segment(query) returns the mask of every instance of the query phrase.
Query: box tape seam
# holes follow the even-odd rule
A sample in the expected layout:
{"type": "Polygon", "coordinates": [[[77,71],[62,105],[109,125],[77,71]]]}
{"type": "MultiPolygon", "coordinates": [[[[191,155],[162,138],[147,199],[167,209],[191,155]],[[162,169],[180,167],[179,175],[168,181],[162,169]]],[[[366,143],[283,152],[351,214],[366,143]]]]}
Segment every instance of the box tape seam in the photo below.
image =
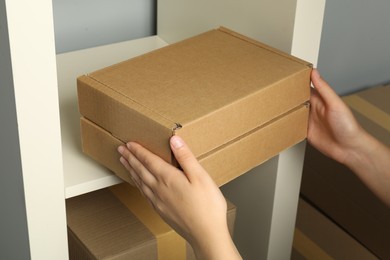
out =
{"type": "Polygon", "coordinates": [[[390,132],[390,115],[386,113],[374,105],[362,98],[356,95],[350,95],[352,96],[347,96],[342,99],[351,107],[351,108],[364,116],[385,129],[390,132]]]}
{"type": "Polygon", "coordinates": [[[186,241],[166,224],[149,205],[136,188],[127,183],[113,186],[108,189],[123,203],[123,205],[127,208],[142,222],[155,237],[157,241],[158,260],[182,259],[186,259],[186,241]],[[148,214],[155,216],[153,223],[146,222],[144,217],[148,214]],[[167,237],[160,234],[163,232],[170,233],[170,240],[174,239],[175,243],[169,243],[169,241],[165,239],[167,237]],[[138,204],[140,210],[137,210],[136,204],[138,204]]]}

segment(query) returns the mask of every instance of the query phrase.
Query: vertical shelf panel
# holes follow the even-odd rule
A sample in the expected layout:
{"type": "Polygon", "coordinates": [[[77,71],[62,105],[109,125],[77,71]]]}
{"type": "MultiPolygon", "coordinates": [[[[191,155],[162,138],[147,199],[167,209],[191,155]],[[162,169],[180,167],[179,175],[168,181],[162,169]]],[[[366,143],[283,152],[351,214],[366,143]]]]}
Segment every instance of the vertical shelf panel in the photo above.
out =
{"type": "Polygon", "coordinates": [[[325,6],[326,0],[298,0],[297,3],[295,18],[293,38],[291,52],[291,54],[295,56],[308,61],[312,63],[316,68],[318,59],[321,37],[324,14],[325,10],[325,6]]]}
{"type": "MultiPolygon", "coordinates": [[[[295,225],[303,166],[305,147],[306,141],[301,143],[281,153],[279,156],[275,189],[275,197],[273,207],[273,212],[269,242],[267,259],[286,259],[290,258],[295,225]]],[[[308,61],[312,63],[316,67],[319,51],[323,18],[325,7],[325,0],[297,0],[294,28],[294,32],[292,42],[291,54],[308,61]]]]}
{"type": "Polygon", "coordinates": [[[57,85],[55,57],[55,49],[51,0],[36,1],[10,0],[6,2],[6,9],[8,28],[17,117],[24,191],[31,259],[68,259],[66,221],[62,164],[60,126],[57,85]]]}

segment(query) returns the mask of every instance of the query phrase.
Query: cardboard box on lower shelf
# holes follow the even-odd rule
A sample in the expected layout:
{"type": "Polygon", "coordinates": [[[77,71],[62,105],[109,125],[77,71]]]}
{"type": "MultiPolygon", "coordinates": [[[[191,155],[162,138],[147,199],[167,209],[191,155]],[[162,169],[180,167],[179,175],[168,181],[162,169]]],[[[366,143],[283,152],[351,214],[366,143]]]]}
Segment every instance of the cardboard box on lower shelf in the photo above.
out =
{"type": "MultiPolygon", "coordinates": [[[[380,259],[390,259],[390,248],[387,242],[390,237],[390,209],[384,204],[346,167],[326,157],[316,150],[312,146],[308,145],[306,151],[301,190],[303,197],[317,208],[380,259]]],[[[342,98],[349,106],[360,124],[371,134],[386,145],[390,146],[390,85],[370,88],[342,98]]]]}
{"type": "MultiPolygon", "coordinates": [[[[142,259],[161,260],[181,259],[196,260],[191,246],[162,220],[136,188],[126,183],[118,185],[71,198],[66,200],[68,229],[69,253],[71,260],[106,259],[131,259],[138,260],[142,259]]],[[[229,230],[233,234],[236,211],[236,207],[228,201],[228,210],[227,215],[229,230]]]]}

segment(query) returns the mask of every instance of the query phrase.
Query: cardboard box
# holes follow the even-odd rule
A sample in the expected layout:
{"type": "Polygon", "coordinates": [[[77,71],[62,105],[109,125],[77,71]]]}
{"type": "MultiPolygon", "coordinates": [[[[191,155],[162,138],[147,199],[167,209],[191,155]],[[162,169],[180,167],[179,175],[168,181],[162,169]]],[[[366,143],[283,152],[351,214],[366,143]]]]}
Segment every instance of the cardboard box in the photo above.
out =
{"type": "MultiPolygon", "coordinates": [[[[136,188],[125,183],[72,198],[66,200],[68,229],[69,253],[71,260],[106,259],[156,259],[160,260],[183,259],[195,259],[191,246],[162,220],[136,188]]],[[[232,235],[235,222],[236,208],[232,203],[228,202],[228,210],[227,215],[229,230],[232,235]]]]}
{"type": "Polygon", "coordinates": [[[297,259],[363,259],[367,260],[372,259],[377,259],[372,253],[341,228],[333,222],[311,205],[301,198],[299,201],[293,245],[292,260],[297,259]]]}
{"type": "MultiPolygon", "coordinates": [[[[301,191],[302,196],[326,215],[341,227],[380,259],[390,259],[390,248],[385,241],[388,241],[390,236],[390,209],[385,205],[357,178],[355,174],[346,167],[334,161],[323,155],[308,144],[306,151],[301,191]]],[[[342,98],[349,105],[356,118],[365,130],[390,147],[390,85],[386,85],[367,89],[342,98]]]]}
{"type": "Polygon", "coordinates": [[[111,143],[137,141],[150,150],[172,164],[176,164],[169,147],[168,139],[173,135],[179,135],[184,138],[198,159],[204,161],[204,165],[218,184],[222,185],[306,137],[307,120],[311,65],[296,58],[224,28],[220,28],[89,74],[78,78],[79,109],[82,116],[82,130],[83,148],[85,152],[111,169],[124,179],[129,181],[126,173],[118,172],[117,166],[100,161],[112,155],[113,151],[103,147],[98,153],[94,148],[104,141],[88,139],[93,127],[95,132],[102,131],[101,135],[110,135],[111,143]],[[232,155],[227,149],[240,151],[232,155]],[[268,134],[261,133],[268,128],[268,134]],[[218,157],[219,161],[211,158],[218,157]]]}

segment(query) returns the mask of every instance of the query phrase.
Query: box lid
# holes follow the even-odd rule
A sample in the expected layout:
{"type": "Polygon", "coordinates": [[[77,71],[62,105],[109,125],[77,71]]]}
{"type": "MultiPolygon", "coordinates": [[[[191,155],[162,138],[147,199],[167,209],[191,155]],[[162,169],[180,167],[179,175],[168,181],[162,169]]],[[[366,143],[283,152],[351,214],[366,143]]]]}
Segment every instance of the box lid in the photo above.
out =
{"type": "MultiPolygon", "coordinates": [[[[121,140],[126,141],[139,139],[136,134],[129,133],[129,129],[134,128],[138,122],[144,120],[144,124],[154,124],[154,137],[157,132],[164,132],[166,146],[167,137],[173,134],[178,134],[185,138],[196,156],[200,156],[290,110],[309,99],[310,64],[224,28],[219,28],[135,58],[89,74],[79,78],[79,86],[85,83],[94,89],[87,94],[100,105],[91,106],[90,101],[84,102],[82,92],[79,87],[80,113],[105,129],[121,140]],[[114,101],[109,104],[89,93],[95,91],[106,97],[112,97],[114,101]],[[127,113],[128,109],[132,110],[130,118],[125,116],[121,117],[120,113],[127,113]],[[132,121],[127,126],[125,121],[132,121]]],[[[150,148],[146,139],[144,145],[150,148]]]]}

